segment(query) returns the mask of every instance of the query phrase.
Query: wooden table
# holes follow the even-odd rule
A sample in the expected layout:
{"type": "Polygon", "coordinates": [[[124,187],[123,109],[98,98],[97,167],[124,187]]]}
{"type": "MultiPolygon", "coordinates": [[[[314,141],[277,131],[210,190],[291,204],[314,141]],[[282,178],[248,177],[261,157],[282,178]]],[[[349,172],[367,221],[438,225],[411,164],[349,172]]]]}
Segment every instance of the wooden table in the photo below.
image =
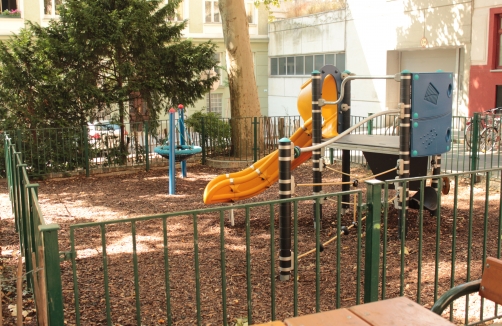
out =
{"type": "Polygon", "coordinates": [[[447,320],[409,299],[405,297],[399,297],[397,298],[389,299],[351,307],[352,308],[345,308],[303,316],[285,319],[284,324],[262,324],[265,325],[305,326],[369,326],[367,325],[378,326],[405,325],[410,326],[431,326],[429,325],[441,326],[454,325],[447,320]]]}

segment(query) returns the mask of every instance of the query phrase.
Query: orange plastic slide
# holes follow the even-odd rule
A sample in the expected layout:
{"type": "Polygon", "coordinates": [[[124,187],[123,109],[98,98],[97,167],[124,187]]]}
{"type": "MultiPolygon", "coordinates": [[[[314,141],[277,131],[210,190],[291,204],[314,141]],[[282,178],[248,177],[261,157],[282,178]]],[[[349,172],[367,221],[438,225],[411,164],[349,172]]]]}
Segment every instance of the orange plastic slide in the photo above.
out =
{"type": "MultiPolygon", "coordinates": [[[[210,204],[230,202],[234,202],[255,196],[263,192],[273,184],[278,181],[278,150],[277,150],[243,170],[238,172],[220,175],[208,183],[205,189],[203,199],[205,204],[210,204]]],[[[311,109],[312,104],[311,85],[311,79],[302,85],[298,101],[298,110],[305,124],[296,131],[290,138],[295,146],[304,147],[312,146],[312,132],[311,109]]],[[[322,108],[322,115],[324,119],[323,128],[323,138],[334,138],[337,134],[337,105],[327,105],[322,108]]],[[[322,93],[323,98],[329,101],[333,101],[337,99],[337,87],[335,79],[331,75],[327,75],[323,82],[322,93]]],[[[293,170],[311,157],[312,152],[305,152],[292,161],[291,168],[293,170]]]]}

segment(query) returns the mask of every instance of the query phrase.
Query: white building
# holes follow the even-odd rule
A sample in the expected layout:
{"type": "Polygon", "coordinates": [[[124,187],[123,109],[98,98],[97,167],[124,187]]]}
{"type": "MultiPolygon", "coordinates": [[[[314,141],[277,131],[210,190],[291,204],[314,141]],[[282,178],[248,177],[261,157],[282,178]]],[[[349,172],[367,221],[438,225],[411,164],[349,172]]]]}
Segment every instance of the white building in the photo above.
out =
{"type": "MultiPolygon", "coordinates": [[[[269,88],[269,115],[297,115],[296,99],[301,85],[308,79],[312,69],[320,69],[324,63],[333,63],[342,70],[347,70],[358,75],[392,75],[406,69],[412,72],[432,72],[440,70],[453,72],[455,77],[453,115],[465,115],[468,111],[468,101],[471,43],[471,25],[472,1],[462,0],[424,0],[420,1],[404,0],[348,0],[346,9],[281,20],[270,24],[269,31],[269,55],[270,65],[269,88]]],[[[399,83],[392,80],[353,81],[351,101],[352,115],[365,116],[369,113],[396,108],[399,96],[399,83]]]]}

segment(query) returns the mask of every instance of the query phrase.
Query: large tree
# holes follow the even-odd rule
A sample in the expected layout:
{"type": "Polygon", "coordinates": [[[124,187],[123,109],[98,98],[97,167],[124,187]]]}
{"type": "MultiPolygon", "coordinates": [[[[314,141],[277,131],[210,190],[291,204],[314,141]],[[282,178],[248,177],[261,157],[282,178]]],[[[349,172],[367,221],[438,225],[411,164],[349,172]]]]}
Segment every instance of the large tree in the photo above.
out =
{"type": "MultiPolygon", "coordinates": [[[[202,72],[207,70],[215,64],[213,59],[214,45],[209,42],[196,46],[188,40],[181,40],[181,34],[187,22],[177,23],[170,22],[168,18],[173,17],[179,0],[170,1],[163,6],[161,1],[129,0],[67,0],[60,11],[60,20],[52,22],[46,33],[54,42],[55,46],[69,57],[78,60],[84,58],[86,71],[93,71],[95,83],[99,85],[109,107],[116,107],[119,120],[122,127],[127,113],[127,104],[133,96],[138,96],[147,101],[149,105],[148,116],[154,120],[158,117],[158,112],[178,103],[192,104],[204,94],[214,81],[210,79],[201,81],[199,77],[202,72]]],[[[124,132],[121,131],[121,144],[124,145],[124,132]]]]}
{"type": "Polygon", "coordinates": [[[45,40],[35,38],[32,27],[28,27],[4,42],[0,42],[0,111],[4,129],[11,129],[23,127],[32,129],[47,127],[78,125],[86,121],[86,108],[97,105],[95,96],[84,100],[68,86],[68,75],[55,64],[50,58],[50,51],[45,40]]]}
{"type": "Polygon", "coordinates": [[[251,146],[246,146],[246,144],[252,144],[253,131],[252,126],[249,120],[240,118],[247,117],[253,117],[260,116],[260,107],[254,69],[253,57],[250,42],[248,21],[245,9],[244,0],[219,0],[219,8],[222,18],[222,24],[224,39],[226,50],[227,70],[230,93],[231,116],[233,121],[232,128],[232,140],[236,153],[243,155],[251,155],[251,146]]]}
{"type": "MultiPolygon", "coordinates": [[[[140,97],[148,103],[149,115],[150,119],[156,119],[161,111],[179,103],[190,105],[203,96],[218,77],[201,80],[200,75],[217,64],[213,58],[215,47],[211,42],[195,45],[189,40],[181,40],[181,34],[187,22],[175,23],[170,21],[180,0],[170,1],[166,4],[159,0],[66,0],[59,10],[60,19],[52,21],[47,28],[34,25],[29,26],[30,36],[22,39],[15,37],[13,41],[14,46],[7,45],[3,52],[7,54],[12,54],[11,71],[15,71],[17,65],[21,71],[26,71],[24,62],[30,60],[29,55],[20,56],[16,54],[16,47],[21,41],[30,43],[30,52],[36,54],[34,49],[43,49],[45,64],[36,69],[48,69],[36,77],[33,73],[26,74],[26,78],[36,78],[44,74],[50,77],[43,82],[51,88],[61,87],[61,91],[51,98],[51,92],[46,92],[42,101],[49,102],[53,108],[58,107],[63,111],[72,112],[68,105],[79,108],[85,113],[80,116],[80,124],[96,116],[105,109],[114,110],[122,127],[128,113],[127,106],[132,97],[140,97]],[[67,101],[58,101],[57,97],[70,99],[67,101]]],[[[29,82],[25,89],[15,91],[20,95],[31,91],[29,82]]],[[[32,114],[39,115],[43,113],[35,106],[32,114]]],[[[34,97],[41,93],[32,92],[34,97]]],[[[122,130],[121,143],[124,143],[122,130]]],[[[0,80],[4,89],[4,80],[0,80]]]]}

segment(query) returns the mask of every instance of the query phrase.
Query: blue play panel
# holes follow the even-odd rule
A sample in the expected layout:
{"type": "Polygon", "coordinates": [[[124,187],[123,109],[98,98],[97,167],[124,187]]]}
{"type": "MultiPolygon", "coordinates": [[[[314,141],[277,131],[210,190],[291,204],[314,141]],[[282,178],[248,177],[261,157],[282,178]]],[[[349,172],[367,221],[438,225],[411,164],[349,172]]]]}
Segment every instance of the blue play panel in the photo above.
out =
{"type": "Polygon", "coordinates": [[[437,72],[435,73],[412,73],[412,79],[411,120],[411,150],[410,155],[413,157],[438,155],[447,152],[451,149],[452,104],[453,82],[453,73],[437,72]]]}

